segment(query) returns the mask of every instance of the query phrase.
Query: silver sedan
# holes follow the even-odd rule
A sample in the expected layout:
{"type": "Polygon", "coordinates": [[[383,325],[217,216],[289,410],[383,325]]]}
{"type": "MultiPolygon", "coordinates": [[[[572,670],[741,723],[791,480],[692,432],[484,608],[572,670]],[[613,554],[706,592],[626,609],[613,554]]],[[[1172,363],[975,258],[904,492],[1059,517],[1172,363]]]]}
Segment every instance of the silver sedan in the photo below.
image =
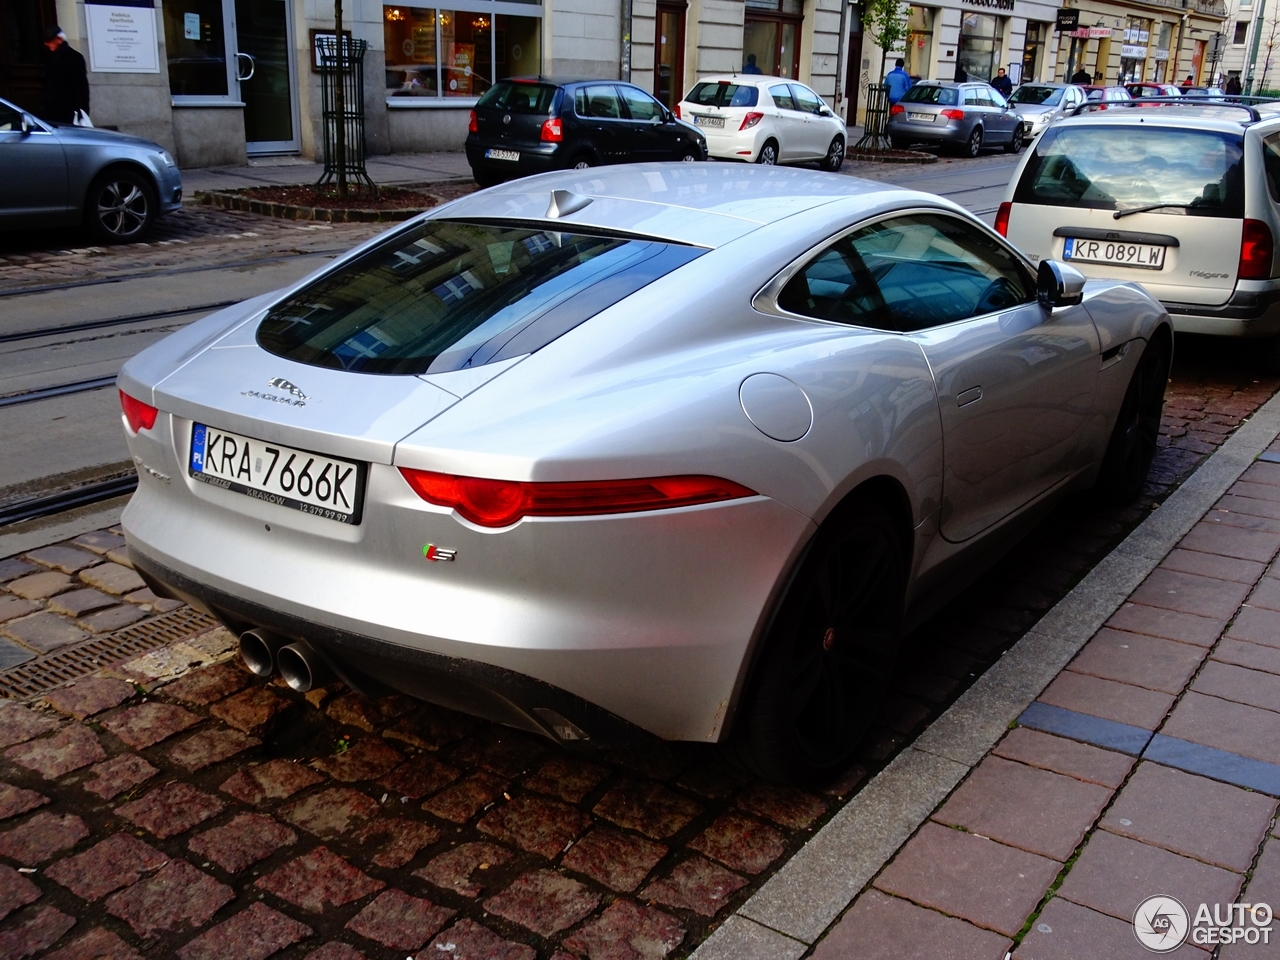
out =
{"type": "Polygon", "coordinates": [[[122,521],[135,565],[154,590],[210,610],[240,634],[249,665],[303,689],[332,675],[367,691],[388,687],[572,744],[645,737],[728,743],[766,776],[815,782],[844,767],[887,685],[901,636],[972,578],[1059,495],[1091,486],[1118,500],[1137,495],[1153,455],[1173,341],[1166,312],[1136,284],[1088,282],[1066,264],[1031,262],[962,208],[935,196],[816,171],[724,165],[646,164],[535,176],[459,199],[372,240],[297,285],[207,317],[134,357],[119,376],[126,429],[141,481],[122,521]]]}

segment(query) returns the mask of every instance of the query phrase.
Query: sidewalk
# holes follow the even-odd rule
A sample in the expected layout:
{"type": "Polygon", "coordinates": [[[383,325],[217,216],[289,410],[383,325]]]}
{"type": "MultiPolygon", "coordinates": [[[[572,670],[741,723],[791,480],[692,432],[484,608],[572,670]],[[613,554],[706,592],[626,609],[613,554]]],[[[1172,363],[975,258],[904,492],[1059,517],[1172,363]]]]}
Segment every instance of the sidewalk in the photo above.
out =
{"type": "MultiPolygon", "coordinates": [[[[183,169],[182,174],[185,195],[192,196],[195,191],[244,188],[260,186],[309,184],[317,181],[323,172],[323,164],[301,157],[253,157],[246,166],[183,169]]],[[[472,179],[472,172],[463,151],[414,154],[393,154],[372,156],[367,159],[367,169],[372,179],[380,185],[447,181],[472,179]]]]}

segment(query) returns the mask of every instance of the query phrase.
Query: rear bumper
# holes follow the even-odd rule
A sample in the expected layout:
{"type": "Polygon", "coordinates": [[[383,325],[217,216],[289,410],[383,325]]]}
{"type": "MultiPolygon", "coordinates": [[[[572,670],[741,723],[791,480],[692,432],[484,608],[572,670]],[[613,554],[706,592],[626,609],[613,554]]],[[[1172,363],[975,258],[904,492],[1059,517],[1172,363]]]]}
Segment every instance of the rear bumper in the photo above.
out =
{"type": "Polygon", "coordinates": [[[967,141],[971,129],[964,122],[951,120],[944,125],[935,123],[930,125],[919,122],[891,118],[887,125],[887,132],[890,137],[897,138],[911,142],[936,143],[963,143],[967,141]]]}
{"type": "Polygon", "coordinates": [[[1270,289],[1246,290],[1238,287],[1226,304],[1216,306],[1168,302],[1163,303],[1173,321],[1176,332],[1239,337],[1264,337],[1280,335],[1280,287],[1270,289]]]}
{"type": "Polygon", "coordinates": [[[471,169],[500,174],[508,174],[513,178],[561,169],[567,165],[568,154],[563,143],[548,143],[535,145],[491,143],[468,138],[464,149],[471,169]],[[489,159],[484,155],[489,148],[518,151],[520,160],[514,161],[489,159]]]}

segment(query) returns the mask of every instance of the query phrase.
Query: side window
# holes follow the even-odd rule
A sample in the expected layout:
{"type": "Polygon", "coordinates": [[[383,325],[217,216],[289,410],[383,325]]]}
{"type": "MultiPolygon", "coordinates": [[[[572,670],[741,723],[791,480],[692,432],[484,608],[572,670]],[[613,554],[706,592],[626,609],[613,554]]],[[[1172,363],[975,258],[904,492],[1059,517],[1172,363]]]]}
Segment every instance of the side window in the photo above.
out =
{"type": "Polygon", "coordinates": [[[18,111],[3,104],[0,104],[0,132],[17,131],[21,129],[22,114],[18,111]]]}
{"type": "Polygon", "coordinates": [[[796,108],[789,86],[786,84],[777,84],[769,88],[769,92],[776,106],[781,109],[795,110],[796,108]]]}
{"type": "Polygon", "coordinates": [[[979,106],[980,104],[977,91],[973,88],[968,88],[964,90],[964,104],[967,106],[979,106]]]}
{"type": "Polygon", "coordinates": [[[1262,142],[1265,174],[1269,192],[1273,202],[1280,203],[1280,132],[1264,138],[1262,142]]]}
{"type": "Polygon", "coordinates": [[[611,85],[595,85],[579,88],[575,97],[575,110],[580,117],[621,119],[621,107],[616,89],[611,85]]]}
{"type": "Polygon", "coordinates": [[[617,88],[629,113],[631,119],[641,121],[662,120],[664,111],[658,101],[644,92],[634,87],[622,86],[617,88]]]}
{"type": "Polygon", "coordinates": [[[1007,108],[1008,103],[1000,92],[992,88],[983,92],[991,101],[994,106],[1001,109],[1007,108]]]}
{"type": "Polygon", "coordinates": [[[814,114],[818,113],[823,104],[820,98],[806,87],[796,84],[791,84],[790,87],[798,110],[814,114]]]}
{"type": "Polygon", "coordinates": [[[978,100],[978,105],[984,107],[994,107],[995,105],[992,95],[993,91],[986,88],[977,88],[976,92],[978,100]]]}
{"type": "Polygon", "coordinates": [[[882,327],[884,307],[869,272],[854,248],[850,237],[844,237],[825,249],[789,280],[777,299],[778,306],[789,312],[818,319],[874,327],[882,327]]]}

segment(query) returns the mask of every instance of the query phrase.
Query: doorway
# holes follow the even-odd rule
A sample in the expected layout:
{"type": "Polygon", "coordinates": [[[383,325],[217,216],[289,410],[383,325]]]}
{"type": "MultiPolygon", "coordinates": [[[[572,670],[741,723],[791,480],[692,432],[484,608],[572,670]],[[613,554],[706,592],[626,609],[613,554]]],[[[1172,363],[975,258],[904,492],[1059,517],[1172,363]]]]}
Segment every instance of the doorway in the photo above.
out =
{"type": "Polygon", "coordinates": [[[46,52],[42,45],[42,31],[56,22],[54,0],[4,0],[0,5],[0,96],[36,115],[44,114],[44,81],[46,65],[46,52]]]}
{"type": "Polygon", "coordinates": [[[654,93],[657,99],[673,110],[681,98],[683,90],[685,31],[685,5],[681,3],[659,3],[656,12],[656,55],[654,93]]]}
{"type": "Polygon", "coordinates": [[[237,78],[243,103],[247,153],[252,154],[295,153],[300,149],[299,128],[293,82],[295,71],[293,50],[290,41],[292,12],[288,0],[235,0],[237,55],[237,78]]]}

